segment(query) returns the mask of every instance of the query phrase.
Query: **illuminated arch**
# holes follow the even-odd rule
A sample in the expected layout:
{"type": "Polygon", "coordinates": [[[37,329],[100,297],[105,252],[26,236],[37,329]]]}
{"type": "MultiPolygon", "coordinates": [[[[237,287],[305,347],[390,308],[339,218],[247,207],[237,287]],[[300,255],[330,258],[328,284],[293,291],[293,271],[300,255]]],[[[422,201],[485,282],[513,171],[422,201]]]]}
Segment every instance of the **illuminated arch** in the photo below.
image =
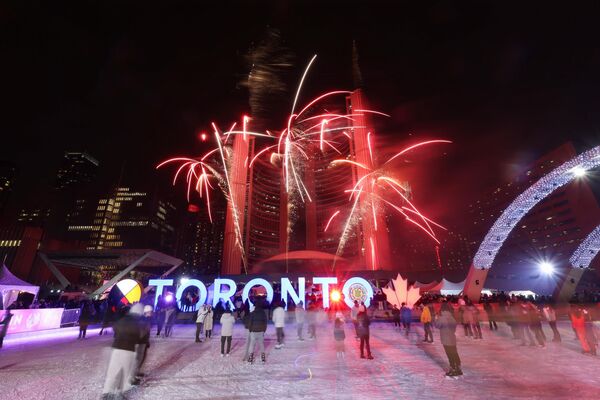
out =
{"type": "Polygon", "coordinates": [[[600,250],[600,224],[591,232],[579,246],[570,258],[570,262],[572,267],[577,268],[587,269],[593,260],[600,250]]]}
{"type": "Polygon", "coordinates": [[[518,223],[531,209],[555,190],[576,178],[582,170],[587,170],[600,166],[600,146],[597,146],[578,156],[564,163],[540,179],[517,197],[504,211],[486,235],[473,260],[473,266],[478,269],[489,269],[503,244],[513,229],[518,223]]]}

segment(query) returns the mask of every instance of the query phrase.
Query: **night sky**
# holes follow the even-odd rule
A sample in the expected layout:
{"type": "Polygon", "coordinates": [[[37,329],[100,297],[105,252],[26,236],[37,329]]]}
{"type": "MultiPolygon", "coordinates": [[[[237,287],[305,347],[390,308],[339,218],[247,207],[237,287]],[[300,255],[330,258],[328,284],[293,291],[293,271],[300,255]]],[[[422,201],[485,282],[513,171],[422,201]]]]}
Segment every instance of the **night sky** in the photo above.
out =
{"type": "MultiPolygon", "coordinates": [[[[330,89],[352,89],[352,40],[357,44],[365,90],[372,107],[391,114],[391,118],[375,120],[380,143],[390,150],[424,137],[453,139],[454,144],[422,152],[403,173],[412,184],[418,205],[446,224],[468,203],[539,156],[566,141],[574,141],[579,150],[600,143],[600,77],[599,6],[580,2],[554,5],[549,2],[464,2],[442,1],[420,2],[312,2],[237,2],[167,1],[161,3],[122,1],[37,2],[20,0],[0,2],[0,87],[2,91],[0,159],[15,161],[21,169],[12,206],[39,201],[51,184],[64,150],[87,151],[102,163],[100,185],[114,184],[123,168],[126,184],[166,185],[169,172],[154,173],[156,163],[172,155],[197,155],[207,147],[195,138],[213,120],[225,127],[249,110],[247,89],[239,84],[249,71],[243,56],[271,30],[278,30],[288,50],[293,54],[293,67],[283,76],[289,88],[279,103],[289,108],[301,72],[313,53],[319,55],[306,83],[304,99],[330,89]]],[[[283,116],[279,109],[273,111],[272,128],[278,130],[283,116]]]]}

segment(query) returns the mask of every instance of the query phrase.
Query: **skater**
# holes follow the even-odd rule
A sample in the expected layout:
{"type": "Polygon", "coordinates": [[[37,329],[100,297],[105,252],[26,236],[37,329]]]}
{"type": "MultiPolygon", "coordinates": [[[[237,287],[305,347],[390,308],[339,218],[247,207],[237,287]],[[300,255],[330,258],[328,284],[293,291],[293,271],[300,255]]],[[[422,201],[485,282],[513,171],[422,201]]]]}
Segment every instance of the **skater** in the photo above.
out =
{"type": "Polygon", "coordinates": [[[394,325],[394,327],[398,327],[399,330],[401,326],[400,321],[400,311],[395,303],[391,312],[394,325]]]}
{"type": "Polygon", "coordinates": [[[490,302],[489,297],[484,303],[484,311],[486,312],[488,320],[490,330],[497,330],[498,328],[496,320],[496,315],[492,306],[490,302]]]}
{"type": "Polygon", "coordinates": [[[170,305],[166,307],[165,314],[165,324],[164,337],[166,338],[170,336],[171,336],[173,327],[177,316],[177,310],[174,304],[170,304],[170,305]]]}
{"type": "Polygon", "coordinates": [[[470,305],[470,300],[465,297],[460,308],[462,323],[464,331],[465,337],[477,338],[473,334],[473,330],[472,328],[474,324],[474,318],[473,309],[470,305]]]}
{"type": "Polygon", "coordinates": [[[575,332],[580,343],[584,354],[591,354],[591,349],[587,339],[586,327],[585,320],[585,316],[581,307],[573,305],[572,304],[570,318],[572,323],[572,327],[575,332]]]}
{"type": "Polygon", "coordinates": [[[208,310],[205,305],[202,305],[200,309],[199,309],[197,313],[196,324],[196,331],[195,342],[198,343],[202,343],[200,336],[202,334],[204,326],[205,321],[208,314],[208,310]]]}
{"type": "Polygon", "coordinates": [[[248,301],[247,300],[244,306],[244,313],[243,322],[245,330],[246,336],[245,349],[244,356],[241,360],[245,362],[248,361],[249,356],[250,336],[250,306],[248,301]]]}
{"type": "Polygon", "coordinates": [[[366,358],[372,360],[373,358],[370,348],[370,321],[366,311],[360,311],[357,316],[358,332],[360,340],[360,358],[365,358],[364,352],[366,346],[367,353],[366,358]]]}
{"type": "Polygon", "coordinates": [[[79,320],[79,335],[78,339],[85,339],[88,326],[91,321],[95,311],[92,306],[89,302],[85,301],[82,306],[80,315],[79,320]]]}
{"type": "Polygon", "coordinates": [[[267,326],[267,316],[264,307],[265,305],[263,300],[255,300],[255,309],[250,313],[249,320],[250,343],[249,348],[250,354],[247,361],[251,364],[254,362],[254,355],[255,345],[258,344],[258,348],[261,354],[261,362],[266,363],[266,358],[264,344],[264,336],[267,326]]]}
{"type": "Polygon", "coordinates": [[[134,374],[132,378],[132,385],[139,385],[144,374],[141,372],[141,368],[146,358],[148,349],[150,346],[151,325],[153,308],[149,305],[145,305],[143,309],[143,315],[140,321],[140,330],[141,336],[140,343],[137,344],[135,348],[136,355],[135,356],[135,365],[134,374]]]}
{"type": "Polygon", "coordinates": [[[105,301],[104,306],[104,313],[100,332],[99,333],[100,336],[103,335],[104,331],[110,327],[113,318],[114,312],[115,312],[114,307],[109,307],[107,301],[105,301]]]}
{"type": "Polygon", "coordinates": [[[453,316],[452,308],[448,302],[444,302],[441,306],[440,315],[436,320],[436,326],[440,332],[440,341],[443,346],[449,361],[450,369],[445,375],[451,377],[463,375],[461,368],[461,361],[457,351],[456,338],[455,332],[457,323],[453,316]]]}
{"type": "Polygon", "coordinates": [[[335,343],[336,353],[336,357],[339,359],[345,359],[345,347],[344,343],[345,337],[344,323],[345,323],[343,316],[341,312],[337,312],[335,318],[333,331],[335,343]]]}
{"type": "Polygon", "coordinates": [[[353,307],[351,309],[351,317],[355,330],[355,335],[356,339],[359,339],[358,326],[357,316],[359,312],[359,304],[357,300],[355,300],[354,303],[353,307]]]}
{"type": "Polygon", "coordinates": [[[550,304],[545,304],[543,310],[544,316],[548,323],[553,333],[553,337],[552,342],[561,342],[561,337],[560,333],[557,328],[557,324],[556,313],[553,306],[550,304]]]}
{"type": "Polygon", "coordinates": [[[521,301],[520,306],[519,323],[519,327],[521,342],[521,346],[526,346],[527,344],[526,338],[529,342],[529,346],[536,347],[530,328],[529,328],[531,320],[529,306],[525,303],[521,301]]]}
{"type": "Polygon", "coordinates": [[[412,312],[410,308],[403,302],[400,309],[400,314],[402,325],[405,330],[405,335],[408,339],[410,328],[412,320],[412,312]]]}
{"type": "Polygon", "coordinates": [[[131,381],[135,366],[135,346],[141,342],[141,332],[139,319],[143,312],[143,304],[137,303],[133,305],[128,314],[116,321],[113,328],[115,335],[105,381],[102,398],[107,399],[117,397],[122,397],[124,392],[131,388],[131,381]]]}
{"type": "Polygon", "coordinates": [[[157,331],[156,336],[160,336],[162,330],[165,324],[165,308],[164,299],[162,295],[159,295],[157,300],[156,309],[156,313],[157,331]]]}
{"type": "Polygon", "coordinates": [[[529,328],[533,333],[540,347],[545,348],[545,342],[546,338],[543,332],[541,322],[542,317],[539,309],[533,304],[529,302],[529,315],[530,321],[529,328]]]}
{"type": "Polygon", "coordinates": [[[303,328],[306,318],[306,311],[304,308],[304,304],[301,300],[296,307],[295,310],[295,318],[297,326],[297,331],[299,341],[303,341],[303,328]]]}
{"type": "Polygon", "coordinates": [[[423,304],[423,309],[420,318],[421,323],[423,323],[424,333],[425,336],[423,342],[428,343],[433,343],[433,334],[431,325],[432,323],[432,315],[429,307],[427,303],[423,304]]]}
{"type": "Polygon", "coordinates": [[[233,329],[235,322],[235,318],[232,313],[228,306],[226,307],[220,319],[221,329],[221,357],[229,356],[231,348],[233,329]],[[226,346],[226,352],[225,349],[225,344],[226,346]]]}
{"type": "Polygon", "coordinates": [[[474,339],[483,339],[482,334],[482,332],[480,322],[480,314],[479,310],[473,303],[470,299],[468,300],[467,301],[467,307],[471,313],[472,317],[472,330],[474,335],[474,339]]]}
{"type": "Polygon", "coordinates": [[[277,344],[275,345],[275,349],[281,349],[284,345],[283,340],[284,336],[285,318],[285,311],[281,300],[273,311],[272,318],[276,331],[277,340],[277,344]]]}
{"type": "Polygon", "coordinates": [[[206,304],[207,313],[204,319],[204,327],[205,339],[210,339],[212,336],[212,332],[214,321],[214,315],[213,310],[211,306],[207,304],[207,306],[206,304]]]}
{"type": "Polygon", "coordinates": [[[585,322],[584,323],[586,335],[586,339],[589,347],[590,347],[590,354],[596,357],[597,353],[597,349],[598,339],[595,333],[594,324],[593,317],[592,319],[591,309],[584,309],[583,314],[585,322]]]}
{"type": "Polygon", "coordinates": [[[8,328],[13,315],[10,311],[11,310],[7,310],[4,316],[0,322],[0,348],[2,348],[3,342],[4,339],[7,333],[8,328]]]}
{"type": "Polygon", "coordinates": [[[312,340],[316,339],[316,333],[317,313],[317,309],[316,302],[315,304],[314,302],[309,305],[307,313],[308,333],[308,338],[312,340]]]}

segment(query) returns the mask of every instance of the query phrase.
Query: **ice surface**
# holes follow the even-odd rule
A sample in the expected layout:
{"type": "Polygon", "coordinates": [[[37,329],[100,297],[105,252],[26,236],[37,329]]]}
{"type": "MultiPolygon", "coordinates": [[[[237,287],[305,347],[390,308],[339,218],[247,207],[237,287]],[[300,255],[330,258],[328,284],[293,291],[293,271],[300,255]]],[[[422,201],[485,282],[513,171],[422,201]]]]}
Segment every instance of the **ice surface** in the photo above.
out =
{"type": "MultiPolygon", "coordinates": [[[[266,337],[267,363],[250,365],[240,362],[244,348],[244,329],[239,323],[235,327],[232,355],[228,358],[220,358],[219,325],[215,326],[212,339],[199,344],[194,342],[195,327],[190,325],[175,326],[173,337],[165,339],[152,337],[152,343],[144,369],[148,374],[141,386],[126,396],[131,399],[395,399],[448,399],[561,398],[600,399],[600,358],[583,355],[567,322],[559,324],[563,339],[562,344],[549,343],[547,348],[520,347],[511,339],[509,328],[503,323],[496,334],[484,327],[484,341],[465,339],[458,327],[459,347],[465,376],[459,379],[445,379],[446,358],[435,331],[436,344],[421,344],[421,327],[408,340],[388,323],[373,323],[371,332],[372,361],[359,358],[358,342],[354,338],[352,325],[346,325],[346,360],[336,360],[331,324],[325,324],[318,328],[319,340],[299,342],[293,325],[286,326],[286,346],[280,350],[275,349],[275,328],[269,324],[266,337]]],[[[25,335],[7,337],[4,348],[0,350],[0,399],[99,399],[101,392],[113,335],[98,336],[98,329],[88,330],[88,340],[77,341],[77,329],[71,329],[35,334],[35,341],[25,335]]],[[[545,325],[546,336],[552,335],[545,325]]]]}

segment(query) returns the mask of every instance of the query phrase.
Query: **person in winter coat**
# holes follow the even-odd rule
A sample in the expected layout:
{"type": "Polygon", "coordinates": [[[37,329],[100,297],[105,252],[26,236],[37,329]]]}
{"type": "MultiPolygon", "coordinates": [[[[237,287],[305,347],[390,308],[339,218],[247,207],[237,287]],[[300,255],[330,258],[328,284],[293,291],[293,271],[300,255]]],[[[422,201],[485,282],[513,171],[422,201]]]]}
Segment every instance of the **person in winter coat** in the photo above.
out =
{"type": "Polygon", "coordinates": [[[296,305],[295,312],[295,318],[297,326],[297,331],[299,341],[303,341],[303,328],[306,318],[306,310],[304,309],[304,305],[302,301],[301,300],[297,306],[296,305]]]}
{"type": "Polygon", "coordinates": [[[581,307],[573,305],[571,309],[570,317],[572,323],[572,327],[576,334],[580,342],[584,354],[591,354],[591,349],[587,339],[587,336],[585,322],[585,316],[581,307]]]}
{"type": "Polygon", "coordinates": [[[398,327],[400,329],[401,326],[400,321],[400,311],[395,303],[391,312],[394,325],[394,327],[398,327]]]}
{"type": "Polygon", "coordinates": [[[200,309],[199,309],[197,313],[196,324],[196,333],[195,342],[197,343],[201,343],[200,335],[202,334],[205,321],[208,314],[208,309],[204,306],[206,305],[202,305],[200,309]]]}
{"type": "Polygon", "coordinates": [[[543,312],[544,316],[548,323],[553,333],[553,337],[552,342],[561,342],[561,337],[559,332],[557,328],[557,322],[556,313],[553,306],[550,304],[546,304],[543,308],[543,312]]]}
{"type": "Polygon", "coordinates": [[[445,374],[448,376],[458,376],[463,375],[461,368],[461,361],[457,349],[456,336],[455,332],[457,323],[453,315],[453,311],[448,301],[441,304],[440,316],[436,320],[436,326],[439,330],[440,334],[440,341],[443,346],[449,361],[450,367],[449,371],[445,374]]]}
{"type": "Polygon", "coordinates": [[[345,359],[345,347],[344,342],[345,338],[344,321],[342,312],[336,313],[336,318],[334,322],[334,327],[333,331],[335,343],[336,353],[336,357],[339,359],[345,359]]]}
{"type": "Polygon", "coordinates": [[[124,392],[131,388],[132,377],[135,367],[135,346],[141,342],[140,318],[143,312],[143,305],[139,303],[135,303],[131,308],[128,314],[127,314],[114,323],[113,328],[115,335],[103,390],[103,399],[114,397],[122,396],[124,392]]]}
{"type": "Polygon", "coordinates": [[[402,325],[404,328],[406,337],[408,337],[409,336],[410,328],[412,320],[412,310],[405,304],[407,303],[402,303],[401,306],[400,310],[400,314],[402,325]]]}
{"type": "Polygon", "coordinates": [[[366,348],[367,354],[366,358],[371,360],[373,357],[371,353],[370,346],[370,320],[366,312],[361,312],[357,316],[358,332],[360,340],[360,350],[361,354],[360,357],[364,359],[365,358],[364,351],[365,346],[366,348]]]}
{"type": "Polygon", "coordinates": [[[244,356],[241,360],[245,362],[248,361],[249,355],[250,337],[250,333],[249,329],[250,325],[250,306],[248,301],[247,300],[244,306],[244,313],[243,322],[246,334],[246,339],[244,356]]]}
{"type": "Polygon", "coordinates": [[[590,349],[590,354],[596,356],[597,354],[597,349],[598,339],[595,333],[594,321],[592,315],[591,310],[585,308],[583,311],[584,320],[585,320],[584,324],[586,335],[586,340],[590,349]]]}
{"type": "Polygon", "coordinates": [[[146,358],[148,350],[150,346],[150,341],[151,327],[153,308],[151,305],[145,305],[143,309],[143,315],[140,320],[140,328],[141,338],[140,343],[136,345],[135,368],[132,380],[132,384],[137,385],[141,382],[141,378],[145,375],[141,372],[141,368],[146,358]]]}
{"type": "Polygon", "coordinates": [[[471,300],[469,299],[466,306],[471,315],[472,320],[471,324],[472,326],[472,330],[474,334],[474,339],[482,339],[482,332],[480,323],[480,319],[479,315],[480,315],[479,309],[475,306],[471,300]]]}
{"type": "Polygon", "coordinates": [[[166,307],[165,312],[165,327],[164,336],[165,338],[171,336],[173,327],[177,316],[177,312],[176,308],[174,304],[171,304],[166,307]]]}
{"type": "Polygon", "coordinates": [[[470,300],[466,299],[459,309],[461,316],[465,337],[474,337],[472,328],[474,324],[474,316],[473,312],[474,312],[473,308],[469,304],[470,300]]]}
{"type": "Polygon", "coordinates": [[[354,303],[353,307],[351,309],[351,316],[352,322],[355,328],[355,336],[358,340],[359,337],[358,330],[358,323],[357,318],[359,311],[360,306],[359,305],[358,301],[355,300],[354,303]]]}
{"type": "Polygon", "coordinates": [[[7,333],[8,328],[13,315],[10,311],[11,310],[7,310],[4,316],[0,322],[0,348],[2,348],[3,342],[4,339],[7,333]]]}
{"type": "Polygon", "coordinates": [[[207,311],[207,313],[204,319],[204,326],[205,338],[209,340],[212,336],[212,331],[214,323],[214,315],[212,307],[210,305],[206,305],[207,311]]]}
{"type": "Polygon", "coordinates": [[[258,348],[261,354],[261,359],[262,363],[266,363],[266,358],[264,344],[264,336],[267,326],[267,322],[268,320],[266,312],[264,309],[264,303],[258,299],[255,305],[255,309],[249,314],[249,324],[250,340],[249,349],[250,353],[248,361],[251,365],[254,361],[254,352],[256,344],[258,344],[258,348]]]}
{"type": "Polygon", "coordinates": [[[88,326],[92,319],[95,314],[95,310],[93,309],[93,305],[86,301],[85,301],[82,306],[80,315],[79,320],[79,335],[78,339],[85,339],[88,326]]]}
{"type": "Polygon", "coordinates": [[[425,336],[423,342],[428,343],[433,343],[432,319],[431,311],[427,303],[425,303],[421,314],[420,319],[421,323],[423,323],[424,332],[425,336]]]}
{"type": "Polygon", "coordinates": [[[277,343],[275,346],[276,349],[281,349],[284,345],[283,340],[284,336],[285,318],[285,310],[281,301],[273,311],[272,316],[272,320],[274,324],[276,331],[277,339],[277,343]]]}
{"type": "Polygon", "coordinates": [[[231,348],[233,329],[235,322],[235,318],[232,313],[228,306],[226,307],[220,319],[221,329],[221,357],[229,356],[231,348]],[[225,344],[226,346],[226,352],[225,349],[225,344]]]}
{"type": "Polygon", "coordinates": [[[545,342],[546,338],[543,332],[541,323],[542,317],[541,313],[537,306],[531,303],[528,303],[529,311],[529,316],[530,320],[529,327],[533,333],[540,347],[545,347],[545,342]]]}
{"type": "Polygon", "coordinates": [[[498,328],[496,320],[497,318],[491,303],[489,299],[485,299],[487,300],[483,303],[484,310],[486,313],[488,320],[490,330],[497,330],[498,328]]]}

